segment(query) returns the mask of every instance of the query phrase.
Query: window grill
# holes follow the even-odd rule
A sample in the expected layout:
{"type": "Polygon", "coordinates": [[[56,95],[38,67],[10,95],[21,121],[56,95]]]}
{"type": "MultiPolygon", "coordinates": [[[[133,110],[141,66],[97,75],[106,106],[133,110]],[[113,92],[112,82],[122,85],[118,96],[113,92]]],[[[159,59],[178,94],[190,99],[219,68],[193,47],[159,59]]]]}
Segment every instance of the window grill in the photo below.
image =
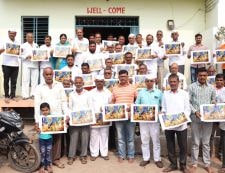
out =
{"type": "Polygon", "coordinates": [[[39,45],[45,44],[44,43],[44,38],[47,34],[48,36],[49,22],[49,18],[50,17],[46,16],[27,16],[28,17],[22,16],[22,41],[25,42],[26,33],[29,32],[33,33],[34,37],[34,41],[39,45]]]}

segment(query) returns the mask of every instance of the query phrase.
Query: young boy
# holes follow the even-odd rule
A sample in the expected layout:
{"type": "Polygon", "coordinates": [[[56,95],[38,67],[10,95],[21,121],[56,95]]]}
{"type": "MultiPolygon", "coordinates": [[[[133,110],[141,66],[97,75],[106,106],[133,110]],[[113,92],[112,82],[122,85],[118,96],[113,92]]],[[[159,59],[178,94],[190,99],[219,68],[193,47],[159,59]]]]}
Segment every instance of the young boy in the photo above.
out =
{"type": "MultiPolygon", "coordinates": [[[[41,131],[40,130],[37,123],[36,125],[36,129],[40,134],[39,135],[39,145],[41,156],[41,166],[39,170],[39,173],[45,173],[45,169],[47,168],[48,173],[53,173],[52,166],[51,167],[52,161],[51,155],[52,149],[52,140],[53,142],[52,135],[50,134],[43,134],[39,132],[41,131]]],[[[45,116],[50,115],[50,107],[48,103],[45,102],[40,105],[41,114],[45,116]]]]}

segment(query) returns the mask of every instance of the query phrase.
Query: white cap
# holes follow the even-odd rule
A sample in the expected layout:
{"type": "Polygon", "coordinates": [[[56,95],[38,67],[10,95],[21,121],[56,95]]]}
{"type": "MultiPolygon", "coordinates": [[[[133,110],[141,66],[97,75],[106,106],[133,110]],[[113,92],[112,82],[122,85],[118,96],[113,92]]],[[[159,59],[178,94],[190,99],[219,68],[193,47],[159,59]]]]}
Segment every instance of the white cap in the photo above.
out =
{"type": "Polygon", "coordinates": [[[8,32],[17,32],[15,28],[10,28],[9,27],[8,32]]]}
{"type": "Polygon", "coordinates": [[[171,33],[171,34],[176,33],[178,33],[178,30],[173,30],[171,33]]]}
{"type": "Polygon", "coordinates": [[[146,78],[146,80],[151,80],[156,79],[156,77],[152,75],[147,75],[146,78]]]}
{"type": "Polygon", "coordinates": [[[102,75],[96,75],[95,78],[97,80],[104,80],[104,76],[102,75]]]}
{"type": "Polygon", "coordinates": [[[136,35],[132,33],[130,33],[128,37],[128,38],[132,37],[136,37],[136,35]]]}

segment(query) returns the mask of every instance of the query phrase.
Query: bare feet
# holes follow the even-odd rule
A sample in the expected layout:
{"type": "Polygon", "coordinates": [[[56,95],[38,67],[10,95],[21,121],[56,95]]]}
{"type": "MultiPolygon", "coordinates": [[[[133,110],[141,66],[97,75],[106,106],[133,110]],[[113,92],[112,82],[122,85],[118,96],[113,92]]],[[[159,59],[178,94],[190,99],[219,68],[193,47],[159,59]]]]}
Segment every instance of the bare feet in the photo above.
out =
{"type": "Polygon", "coordinates": [[[214,172],[210,166],[209,167],[205,167],[205,170],[209,173],[214,173],[214,172]]]}
{"type": "Polygon", "coordinates": [[[125,160],[124,159],[120,157],[118,157],[118,162],[121,163],[125,160]]]}
{"type": "Polygon", "coordinates": [[[192,173],[196,172],[197,168],[197,167],[192,165],[189,169],[189,172],[192,173]]]}
{"type": "Polygon", "coordinates": [[[134,161],[134,158],[128,158],[128,162],[131,163],[135,162],[134,161]]]}
{"type": "Polygon", "coordinates": [[[10,98],[5,97],[7,98],[4,99],[5,103],[8,103],[6,104],[10,103],[10,98]]]}

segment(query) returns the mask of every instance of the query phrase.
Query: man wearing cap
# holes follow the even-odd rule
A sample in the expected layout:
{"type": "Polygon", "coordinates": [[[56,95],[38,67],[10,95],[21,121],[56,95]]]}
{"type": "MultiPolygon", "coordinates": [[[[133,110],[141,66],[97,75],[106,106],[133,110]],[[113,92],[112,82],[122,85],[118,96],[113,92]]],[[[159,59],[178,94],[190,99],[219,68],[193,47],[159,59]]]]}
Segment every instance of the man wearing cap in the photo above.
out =
{"type": "Polygon", "coordinates": [[[171,65],[174,63],[177,63],[179,68],[179,70],[178,71],[183,74],[184,74],[184,69],[185,71],[184,67],[185,63],[184,50],[184,44],[183,42],[179,42],[178,40],[179,34],[177,30],[173,30],[171,34],[172,42],[173,43],[181,43],[181,49],[180,47],[181,53],[180,55],[174,55],[169,57],[169,66],[171,69],[171,65]]]}
{"type": "Polygon", "coordinates": [[[128,42],[130,42],[126,45],[128,45],[131,46],[129,45],[138,46],[136,42],[136,38],[135,34],[131,34],[133,33],[129,34],[128,38],[128,42]]]}
{"type": "MultiPolygon", "coordinates": [[[[13,99],[15,98],[16,92],[16,87],[17,79],[19,68],[19,63],[18,58],[17,56],[13,56],[4,54],[1,56],[3,57],[2,68],[4,80],[4,86],[5,98],[5,102],[8,103],[10,98],[13,99]],[[11,87],[9,91],[9,80],[10,81],[10,85],[11,87]]],[[[15,40],[15,38],[17,33],[15,29],[9,29],[8,32],[8,37],[5,43],[16,44],[18,45],[20,43],[15,40]]],[[[5,45],[1,45],[0,48],[0,54],[4,52],[5,50],[5,45]]]]}
{"type": "MultiPolygon", "coordinates": [[[[144,122],[139,124],[140,126],[140,130],[142,145],[141,145],[143,157],[143,161],[140,162],[140,166],[145,166],[150,163],[150,147],[149,142],[150,144],[150,138],[152,139],[153,145],[153,155],[155,163],[157,167],[161,168],[163,167],[163,163],[161,162],[160,151],[160,127],[159,122],[150,123],[146,123],[144,122]]],[[[162,96],[162,92],[159,90],[154,88],[155,79],[149,76],[145,79],[146,88],[141,90],[138,94],[135,104],[140,104],[157,105],[159,110],[160,108],[162,96]]]]}
{"type": "Polygon", "coordinates": [[[97,75],[95,81],[96,88],[92,89],[89,94],[90,94],[91,105],[93,106],[94,114],[95,112],[97,126],[93,126],[91,127],[90,138],[90,147],[91,161],[95,161],[96,159],[99,155],[99,151],[100,151],[101,157],[105,160],[109,160],[108,153],[108,148],[109,124],[105,123],[103,123],[102,114],[102,106],[111,102],[112,95],[110,91],[104,87],[104,76],[102,75],[97,75]]]}

